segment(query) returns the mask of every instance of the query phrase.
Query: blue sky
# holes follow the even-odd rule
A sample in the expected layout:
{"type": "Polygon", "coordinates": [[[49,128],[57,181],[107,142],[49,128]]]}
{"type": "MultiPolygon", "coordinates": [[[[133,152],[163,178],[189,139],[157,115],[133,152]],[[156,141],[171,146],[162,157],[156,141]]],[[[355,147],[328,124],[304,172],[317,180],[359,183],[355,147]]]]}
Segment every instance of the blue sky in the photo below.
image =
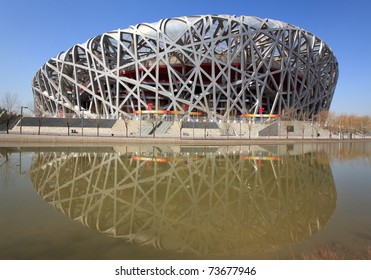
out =
{"type": "Polygon", "coordinates": [[[91,1],[67,0],[60,1],[40,0],[0,0],[0,35],[0,96],[7,92],[16,93],[22,105],[29,105],[33,100],[31,82],[35,73],[46,61],[76,44],[85,42],[90,38],[110,30],[123,29],[141,22],[155,22],[163,18],[189,15],[212,14],[225,14],[255,16],[280,20],[308,30],[326,42],[334,52],[339,62],[340,75],[330,111],[350,114],[371,115],[371,60],[370,56],[371,40],[371,1],[363,0],[312,0],[308,1],[280,0],[251,1],[247,0],[189,0],[185,1],[167,0],[153,0],[127,1],[111,0],[91,1]]]}

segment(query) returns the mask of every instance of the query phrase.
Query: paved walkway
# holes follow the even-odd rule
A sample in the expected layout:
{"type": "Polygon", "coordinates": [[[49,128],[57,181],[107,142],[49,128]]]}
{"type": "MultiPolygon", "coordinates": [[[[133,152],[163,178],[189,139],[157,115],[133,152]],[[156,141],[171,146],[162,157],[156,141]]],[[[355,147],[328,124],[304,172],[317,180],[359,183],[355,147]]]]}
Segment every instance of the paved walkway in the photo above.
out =
{"type": "Polygon", "coordinates": [[[305,138],[303,139],[299,137],[295,138],[262,137],[249,139],[238,139],[238,137],[221,138],[193,139],[189,139],[152,137],[140,138],[116,136],[105,136],[99,137],[95,136],[76,136],[40,135],[14,134],[0,134],[0,146],[47,146],[51,145],[66,146],[72,146],[77,144],[92,145],[115,145],[138,144],[167,144],[190,145],[194,145],[211,146],[215,145],[219,146],[224,145],[241,145],[264,144],[287,144],[302,143],[325,142],[333,142],[364,141],[371,141],[371,137],[366,138],[346,139],[312,138],[305,138]]]}

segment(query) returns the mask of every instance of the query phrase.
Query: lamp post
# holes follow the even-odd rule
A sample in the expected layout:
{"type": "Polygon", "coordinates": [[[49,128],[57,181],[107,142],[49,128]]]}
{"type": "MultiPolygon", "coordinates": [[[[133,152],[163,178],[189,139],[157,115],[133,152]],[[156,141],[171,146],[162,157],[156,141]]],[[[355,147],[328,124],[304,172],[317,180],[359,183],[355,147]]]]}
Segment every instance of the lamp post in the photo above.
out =
{"type": "Polygon", "coordinates": [[[25,106],[21,106],[21,112],[20,127],[20,134],[22,134],[22,123],[23,113],[23,109],[27,109],[29,108],[25,106]]]}

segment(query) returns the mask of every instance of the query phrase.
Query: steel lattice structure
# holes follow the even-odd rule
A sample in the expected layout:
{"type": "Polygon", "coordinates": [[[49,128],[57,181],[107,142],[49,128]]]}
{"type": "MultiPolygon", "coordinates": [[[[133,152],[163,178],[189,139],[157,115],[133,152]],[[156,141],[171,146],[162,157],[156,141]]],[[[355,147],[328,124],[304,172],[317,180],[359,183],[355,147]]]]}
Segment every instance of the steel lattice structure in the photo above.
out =
{"type": "Polygon", "coordinates": [[[153,246],[165,250],[205,255],[214,255],[237,254],[246,255],[275,250],[306,239],[321,229],[329,220],[336,206],[336,191],[327,155],[322,152],[312,152],[296,156],[285,155],[279,158],[266,152],[255,155],[247,151],[242,153],[229,147],[228,152],[219,150],[203,154],[174,153],[169,147],[157,147],[144,148],[141,153],[50,152],[34,154],[30,172],[31,180],[38,193],[49,203],[69,217],[103,233],[137,244],[153,246]]]}
{"type": "Polygon", "coordinates": [[[91,116],[103,115],[117,118],[122,114],[131,114],[137,110],[165,110],[186,114],[192,112],[201,112],[210,119],[214,120],[251,113],[283,114],[286,109],[293,109],[297,115],[313,116],[324,109],[328,109],[332,100],[338,76],[338,62],[331,49],[319,38],[307,31],[293,25],[276,20],[245,16],[213,15],[204,15],[164,19],[152,24],[142,23],[125,29],[108,32],[93,38],[82,44],[78,44],[48,61],[34,76],[32,86],[36,105],[42,112],[52,115],[87,112],[91,116]]]}

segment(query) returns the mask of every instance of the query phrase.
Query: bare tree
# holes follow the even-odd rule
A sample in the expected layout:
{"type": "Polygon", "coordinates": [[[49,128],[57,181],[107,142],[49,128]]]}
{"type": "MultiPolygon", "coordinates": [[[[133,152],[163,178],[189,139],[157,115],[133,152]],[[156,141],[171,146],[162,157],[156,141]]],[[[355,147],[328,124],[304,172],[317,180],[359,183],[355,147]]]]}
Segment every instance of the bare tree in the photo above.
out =
{"type": "Polygon", "coordinates": [[[340,127],[341,127],[340,119],[338,115],[332,114],[332,118],[328,120],[328,125],[330,132],[331,135],[335,134],[337,132],[339,135],[340,138],[341,131],[340,127]]]}
{"type": "Polygon", "coordinates": [[[328,117],[329,117],[330,113],[328,110],[322,110],[322,111],[318,113],[315,117],[316,122],[318,122],[321,128],[324,128],[326,126],[328,117]]]}
{"type": "Polygon", "coordinates": [[[369,116],[361,116],[359,119],[359,129],[361,134],[365,139],[366,134],[370,132],[371,126],[371,117],[369,116]]]}
{"type": "Polygon", "coordinates": [[[18,99],[17,94],[8,92],[6,92],[2,97],[0,101],[1,107],[4,108],[4,112],[5,111],[2,115],[6,125],[7,130],[7,134],[9,134],[9,130],[11,121],[17,118],[17,109],[18,99]]]}
{"type": "Polygon", "coordinates": [[[200,124],[204,131],[204,139],[206,139],[207,134],[207,130],[208,124],[206,116],[203,121],[200,122],[200,124]]]}
{"type": "Polygon", "coordinates": [[[360,116],[349,114],[344,114],[336,115],[333,113],[329,113],[326,121],[325,128],[329,129],[330,133],[330,138],[334,132],[338,132],[340,137],[345,133],[360,134],[364,137],[370,130],[370,124],[371,116],[360,116]]]}
{"type": "Polygon", "coordinates": [[[254,121],[253,123],[254,118],[252,117],[248,117],[247,119],[248,133],[249,139],[251,139],[251,135],[252,129],[254,125],[254,121]]]}
{"type": "Polygon", "coordinates": [[[354,137],[358,134],[362,134],[362,123],[361,116],[351,115],[350,116],[350,131],[354,136],[354,137]]]}
{"type": "Polygon", "coordinates": [[[314,118],[315,120],[314,127],[316,131],[317,137],[319,136],[320,129],[325,129],[329,130],[329,137],[332,138],[332,135],[336,128],[332,125],[334,125],[334,122],[335,114],[327,110],[321,110],[314,118]]]}
{"type": "Polygon", "coordinates": [[[335,113],[331,112],[328,112],[326,122],[324,125],[325,128],[329,130],[329,138],[332,138],[333,133],[337,130],[336,129],[334,125],[334,121],[336,117],[335,113]]]}
{"type": "Polygon", "coordinates": [[[307,124],[306,122],[308,119],[308,113],[306,112],[301,112],[300,117],[300,122],[299,122],[301,134],[302,135],[302,139],[304,139],[305,129],[307,124]]]}
{"type": "Polygon", "coordinates": [[[338,117],[339,123],[339,129],[341,133],[348,133],[350,130],[350,122],[349,115],[344,114],[340,114],[338,117]]]}
{"type": "Polygon", "coordinates": [[[367,128],[369,125],[370,116],[364,116],[348,115],[347,117],[350,134],[351,133],[355,135],[359,134],[365,137],[369,130],[369,128],[367,128]]]}
{"type": "MultiPolygon", "coordinates": [[[[28,102],[27,102],[26,106],[28,110],[25,110],[23,113],[24,116],[33,117],[35,114],[36,109],[35,106],[35,102],[31,101],[30,101],[28,102]]],[[[38,109],[42,110],[41,108],[38,109]]]]}
{"type": "Polygon", "coordinates": [[[182,116],[181,118],[180,116],[179,120],[177,120],[175,121],[179,128],[179,134],[181,140],[182,137],[183,121],[183,120],[182,116]]]}
{"type": "Polygon", "coordinates": [[[228,117],[227,118],[223,118],[222,122],[222,126],[225,134],[226,133],[227,135],[227,139],[229,139],[230,131],[232,127],[232,123],[230,121],[228,117]]]}
{"type": "Polygon", "coordinates": [[[122,113],[121,118],[124,122],[126,131],[126,139],[128,136],[128,127],[129,123],[131,120],[130,116],[128,116],[123,114],[122,113]]]}
{"type": "Polygon", "coordinates": [[[364,122],[363,127],[364,135],[369,134],[371,133],[371,116],[367,116],[365,120],[365,124],[364,122]]]}
{"type": "Polygon", "coordinates": [[[44,115],[41,109],[42,108],[37,107],[34,112],[34,114],[38,121],[38,135],[40,135],[41,131],[42,122],[44,117],[44,115]]]}
{"type": "Polygon", "coordinates": [[[160,123],[161,121],[161,117],[157,114],[149,114],[146,118],[145,120],[152,125],[152,130],[151,130],[153,137],[154,139],[155,137],[155,135],[156,129],[160,123]]]}
{"type": "Polygon", "coordinates": [[[74,114],[72,113],[66,113],[66,122],[68,130],[68,136],[70,136],[70,129],[72,122],[72,118],[73,120],[74,114]]]}

